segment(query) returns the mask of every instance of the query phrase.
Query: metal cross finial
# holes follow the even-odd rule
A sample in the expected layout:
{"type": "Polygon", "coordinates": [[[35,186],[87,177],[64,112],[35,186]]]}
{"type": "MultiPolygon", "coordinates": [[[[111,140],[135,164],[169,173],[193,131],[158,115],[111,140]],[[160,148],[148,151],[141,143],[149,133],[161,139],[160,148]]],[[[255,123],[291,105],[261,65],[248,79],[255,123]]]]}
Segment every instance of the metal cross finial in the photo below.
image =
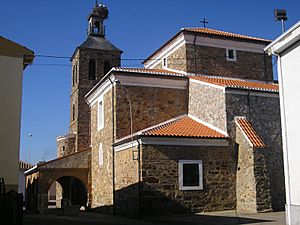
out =
{"type": "Polygon", "coordinates": [[[206,28],[206,24],[208,24],[208,20],[207,22],[205,18],[204,17],[202,21],[199,22],[203,23],[204,28],[206,28]]]}

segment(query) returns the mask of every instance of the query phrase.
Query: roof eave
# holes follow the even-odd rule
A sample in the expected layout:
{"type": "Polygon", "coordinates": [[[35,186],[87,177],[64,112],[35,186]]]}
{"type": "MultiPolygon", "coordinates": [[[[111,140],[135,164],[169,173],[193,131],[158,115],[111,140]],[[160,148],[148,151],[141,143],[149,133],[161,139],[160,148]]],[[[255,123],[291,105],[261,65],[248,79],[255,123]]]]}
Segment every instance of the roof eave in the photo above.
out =
{"type": "Polygon", "coordinates": [[[182,33],[185,31],[182,29],[178,32],[172,37],[164,43],[146,59],[141,63],[144,64],[148,61],[159,52],[171,42],[176,38],[182,33]]]}
{"type": "Polygon", "coordinates": [[[298,22],[281,35],[268,45],[263,50],[269,54],[279,55],[280,54],[286,49],[293,44],[300,40],[300,21],[298,21],[298,22]],[[293,36],[293,32],[298,29],[299,30],[297,34],[297,31],[293,36]]]}

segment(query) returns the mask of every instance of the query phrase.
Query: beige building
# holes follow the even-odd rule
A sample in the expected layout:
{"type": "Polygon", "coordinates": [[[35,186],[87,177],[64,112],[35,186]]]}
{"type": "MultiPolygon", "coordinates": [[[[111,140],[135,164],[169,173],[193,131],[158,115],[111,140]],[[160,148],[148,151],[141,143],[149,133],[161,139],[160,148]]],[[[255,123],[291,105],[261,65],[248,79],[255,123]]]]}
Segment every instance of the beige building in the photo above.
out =
{"type": "Polygon", "coordinates": [[[0,128],[0,177],[4,178],[6,185],[6,192],[13,189],[18,191],[19,154],[20,136],[21,107],[22,95],[22,83],[23,71],[28,65],[32,63],[34,56],[34,52],[21,45],[0,36],[0,99],[1,103],[0,112],[1,123],[0,128]]]}

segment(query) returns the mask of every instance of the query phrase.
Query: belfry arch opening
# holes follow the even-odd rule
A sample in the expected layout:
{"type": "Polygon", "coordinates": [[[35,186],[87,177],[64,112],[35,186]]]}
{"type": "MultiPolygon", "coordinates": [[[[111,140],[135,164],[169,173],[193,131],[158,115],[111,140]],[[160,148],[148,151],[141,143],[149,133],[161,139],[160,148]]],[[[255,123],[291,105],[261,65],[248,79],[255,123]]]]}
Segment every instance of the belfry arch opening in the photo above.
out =
{"type": "Polygon", "coordinates": [[[87,200],[88,198],[87,193],[87,189],[84,183],[75,177],[69,176],[64,176],[57,179],[57,180],[52,183],[48,190],[48,208],[54,208],[52,207],[61,208],[63,199],[67,199],[70,205],[75,205],[87,207],[87,200]],[[53,192],[53,188],[55,191],[55,199],[54,201],[53,192]]]}

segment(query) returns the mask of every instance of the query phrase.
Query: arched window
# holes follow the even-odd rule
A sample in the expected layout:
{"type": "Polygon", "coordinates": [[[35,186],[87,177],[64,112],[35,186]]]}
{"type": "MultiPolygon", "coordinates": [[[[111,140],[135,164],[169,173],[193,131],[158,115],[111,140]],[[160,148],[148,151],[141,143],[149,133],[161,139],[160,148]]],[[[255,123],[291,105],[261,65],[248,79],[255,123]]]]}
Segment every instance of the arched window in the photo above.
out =
{"type": "Polygon", "coordinates": [[[109,61],[105,61],[104,64],[104,75],[108,73],[109,72],[111,68],[110,63],[109,61]]]}
{"type": "Polygon", "coordinates": [[[95,80],[96,76],[96,61],[94,59],[90,59],[89,62],[89,80],[95,80]]]}
{"type": "Polygon", "coordinates": [[[75,104],[73,104],[72,107],[72,119],[74,122],[75,118],[75,104]]]}
{"type": "Polygon", "coordinates": [[[93,32],[95,33],[99,33],[100,28],[100,24],[99,21],[97,21],[94,23],[94,27],[93,32]]]}
{"type": "Polygon", "coordinates": [[[78,81],[77,79],[78,75],[78,66],[79,65],[75,64],[75,83],[79,82],[78,81]]]}
{"type": "Polygon", "coordinates": [[[75,67],[73,64],[72,71],[72,86],[74,86],[75,82],[75,67]]]}

